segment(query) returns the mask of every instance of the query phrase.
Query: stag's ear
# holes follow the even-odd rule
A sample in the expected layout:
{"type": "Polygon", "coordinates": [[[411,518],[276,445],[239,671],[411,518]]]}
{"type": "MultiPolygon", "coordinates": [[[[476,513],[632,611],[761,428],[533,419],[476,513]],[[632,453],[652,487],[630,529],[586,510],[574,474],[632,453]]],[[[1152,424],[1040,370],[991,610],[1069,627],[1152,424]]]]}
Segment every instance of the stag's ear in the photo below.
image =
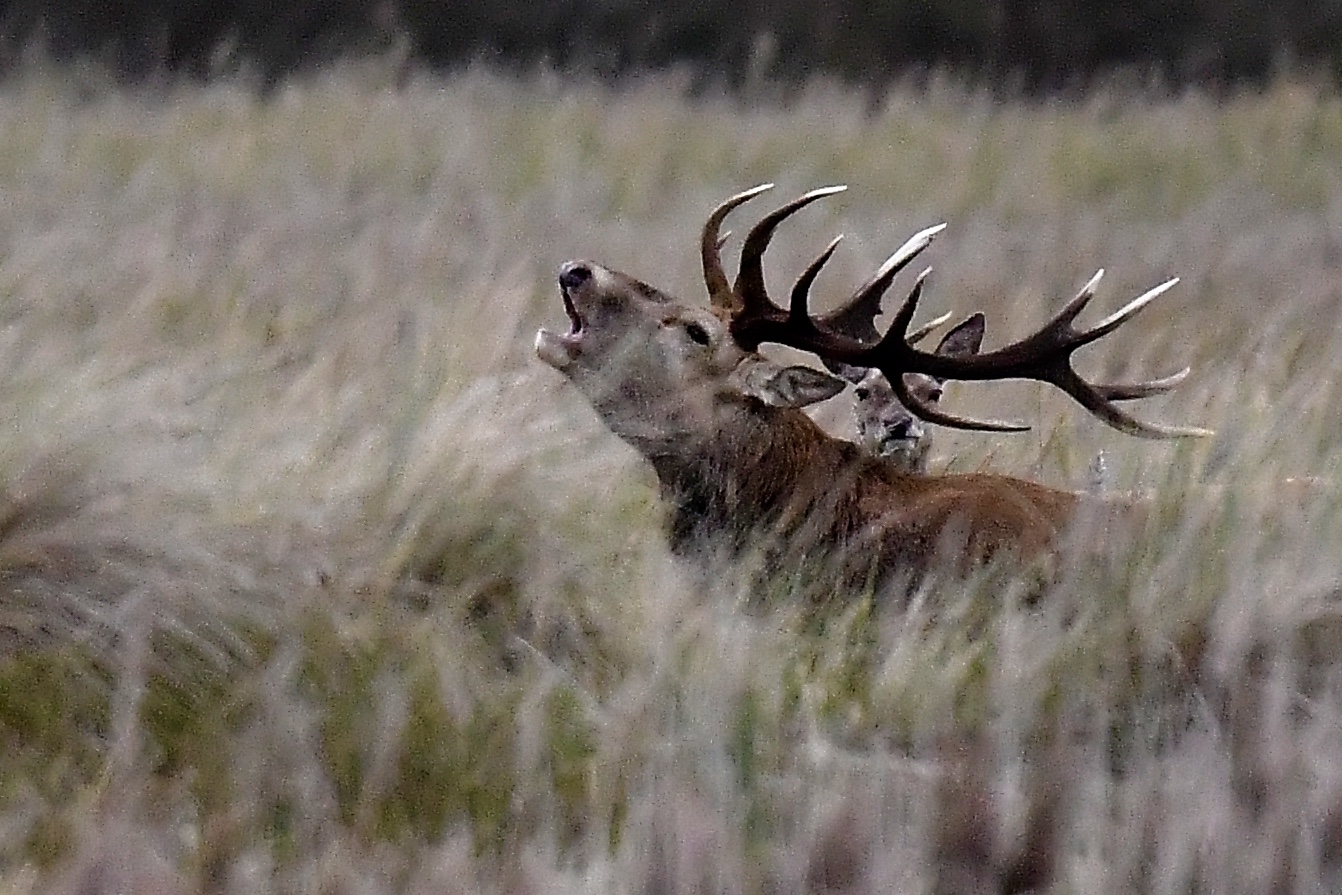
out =
{"type": "Polygon", "coordinates": [[[845,380],[813,368],[799,365],[785,367],[766,360],[761,360],[738,368],[736,375],[736,384],[742,392],[758,399],[771,406],[801,408],[833,397],[845,389],[845,380]]]}
{"type": "Polygon", "coordinates": [[[975,313],[950,330],[938,345],[935,353],[942,356],[963,357],[977,355],[981,347],[985,330],[985,319],[983,313],[975,313]]]}

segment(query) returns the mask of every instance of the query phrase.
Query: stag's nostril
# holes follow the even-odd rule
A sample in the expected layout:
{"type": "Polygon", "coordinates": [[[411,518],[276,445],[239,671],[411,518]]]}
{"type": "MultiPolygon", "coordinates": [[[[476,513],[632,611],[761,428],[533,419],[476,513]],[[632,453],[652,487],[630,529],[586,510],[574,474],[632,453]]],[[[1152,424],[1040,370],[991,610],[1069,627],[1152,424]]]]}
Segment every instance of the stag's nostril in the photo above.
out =
{"type": "Polygon", "coordinates": [[[591,269],[588,265],[578,262],[570,262],[561,267],[559,274],[559,285],[566,290],[572,290],[578,288],[592,278],[593,274],[591,269]]]}
{"type": "Polygon", "coordinates": [[[910,438],[912,433],[912,422],[908,420],[900,420],[889,425],[887,431],[887,436],[893,439],[906,440],[910,438]]]}

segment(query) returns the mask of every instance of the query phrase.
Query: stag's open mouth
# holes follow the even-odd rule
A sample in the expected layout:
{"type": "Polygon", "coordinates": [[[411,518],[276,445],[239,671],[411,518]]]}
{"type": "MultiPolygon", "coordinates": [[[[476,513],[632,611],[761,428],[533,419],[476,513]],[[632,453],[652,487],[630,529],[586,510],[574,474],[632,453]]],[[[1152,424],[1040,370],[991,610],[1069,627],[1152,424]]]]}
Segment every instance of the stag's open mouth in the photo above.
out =
{"type": "Polygon", "coordinates": [[[538,331],[535,341],[535,349],[539,357],[549,365],[562,370],[575,360],[581,352],[582,338],[585,331],[585,321],[578,311],[571,293],[580,283],[573,281],[568,272],[570,266],[566,265],[560,275],[560,290],[565,312],[569,320],[569,330],[562,334],[553,333],[543,328],[538,331]]]}
{"type": "Polygon", "coordinates": [[[564,308],[570,322],[570,329],[567,335],[570,337],[576,337],[580,335],[584,328],[584,321],[578,311],[567,287],[561,286],[561,295],[563,300],[564,308]]]}

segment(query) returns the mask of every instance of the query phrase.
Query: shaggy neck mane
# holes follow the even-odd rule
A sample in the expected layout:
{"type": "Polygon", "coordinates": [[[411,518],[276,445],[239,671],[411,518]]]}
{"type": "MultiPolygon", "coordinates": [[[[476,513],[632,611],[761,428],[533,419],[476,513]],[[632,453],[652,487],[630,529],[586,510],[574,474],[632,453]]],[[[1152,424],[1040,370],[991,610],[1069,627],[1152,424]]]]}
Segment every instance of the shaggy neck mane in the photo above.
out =
{"type": "Polygon", "coordinates": [[[780,534],[805,520],[821,498],[837,510],[851,503],[849,481],[865,460],[855,446],[827,435],[800,410],[771,407],[751,398],[744,405],[735,404],[723,413],[720,429],[695,445],[693,450],[678,449],[648,454],[671,512],[670,524],[671,546],[676,553],[686,553],[702,546],[725,547],[736,552],[770,531],[780,534]]]}

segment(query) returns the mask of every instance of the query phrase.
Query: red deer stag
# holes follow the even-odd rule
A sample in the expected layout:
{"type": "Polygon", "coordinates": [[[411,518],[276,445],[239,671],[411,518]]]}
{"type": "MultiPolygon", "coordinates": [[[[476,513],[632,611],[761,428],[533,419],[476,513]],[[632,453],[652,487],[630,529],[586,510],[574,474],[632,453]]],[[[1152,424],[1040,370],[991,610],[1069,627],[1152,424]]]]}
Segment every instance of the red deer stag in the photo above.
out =
{"type": "Polygon", "coordinates": [[[880,371],[903,404],[923,420],[956,428],[1019,432],[1027,426],[957,417],[918,397],[906,384],[906,374],[961,380],[1031,379],[1051,384],[1110,426],[1131,435],[1159,438],[1206,434],[1204,430],[1159,426],[1135,420],[1113,401],[1167,390],[1173,380],[1103,386],[1087,383],[1071,368],[1074,351],[1112,332],[1177,282],[1172,279],[1141,296],[1087,331],[1071,324],[1092,298],[1100,274],[1039,331],[995,351],[959,357],[923,352],[909,344],[907,334],[925,279],[920,276],[886,333],[873,341],[844,335],[845,317],[871,315],[894,278],[945,225],[924,230],[900,247],[837,313],[815,318],[807,310],[810,286],[839,243],[835,239],[799,277],[784,308],[765,292],[761,259],[778,224],[805,206],[843,187],[812,191],[759,220],[744,240],[738,276],[731,284],[722,266],[720,226],[730,211],[771,187],[767,184],[731,197],[711,212],[702,232],[701,251],[710,308],[686,304],[632,277],[588,261],[569,261],[559,269],[559,287],[570,324],[567,332],[538,331],[538,357],[568,377],[613,432],[637,449],[655,470],[668,509],[671,550],[711,580],[736,573],[759,585],[760,578],[820,573],[805,580],[827,594],[914,580],[943,562],[959,573],[1002,558],[1024,563],[1049,557],[1079,506],[1080,495],[990,473],[923,477],[824,432],[799,408],[834,396],[845,380],[806,366],[784,366],[757,353],[761,343],[777,343],[814,354],[828,363],[880,371]]]}

